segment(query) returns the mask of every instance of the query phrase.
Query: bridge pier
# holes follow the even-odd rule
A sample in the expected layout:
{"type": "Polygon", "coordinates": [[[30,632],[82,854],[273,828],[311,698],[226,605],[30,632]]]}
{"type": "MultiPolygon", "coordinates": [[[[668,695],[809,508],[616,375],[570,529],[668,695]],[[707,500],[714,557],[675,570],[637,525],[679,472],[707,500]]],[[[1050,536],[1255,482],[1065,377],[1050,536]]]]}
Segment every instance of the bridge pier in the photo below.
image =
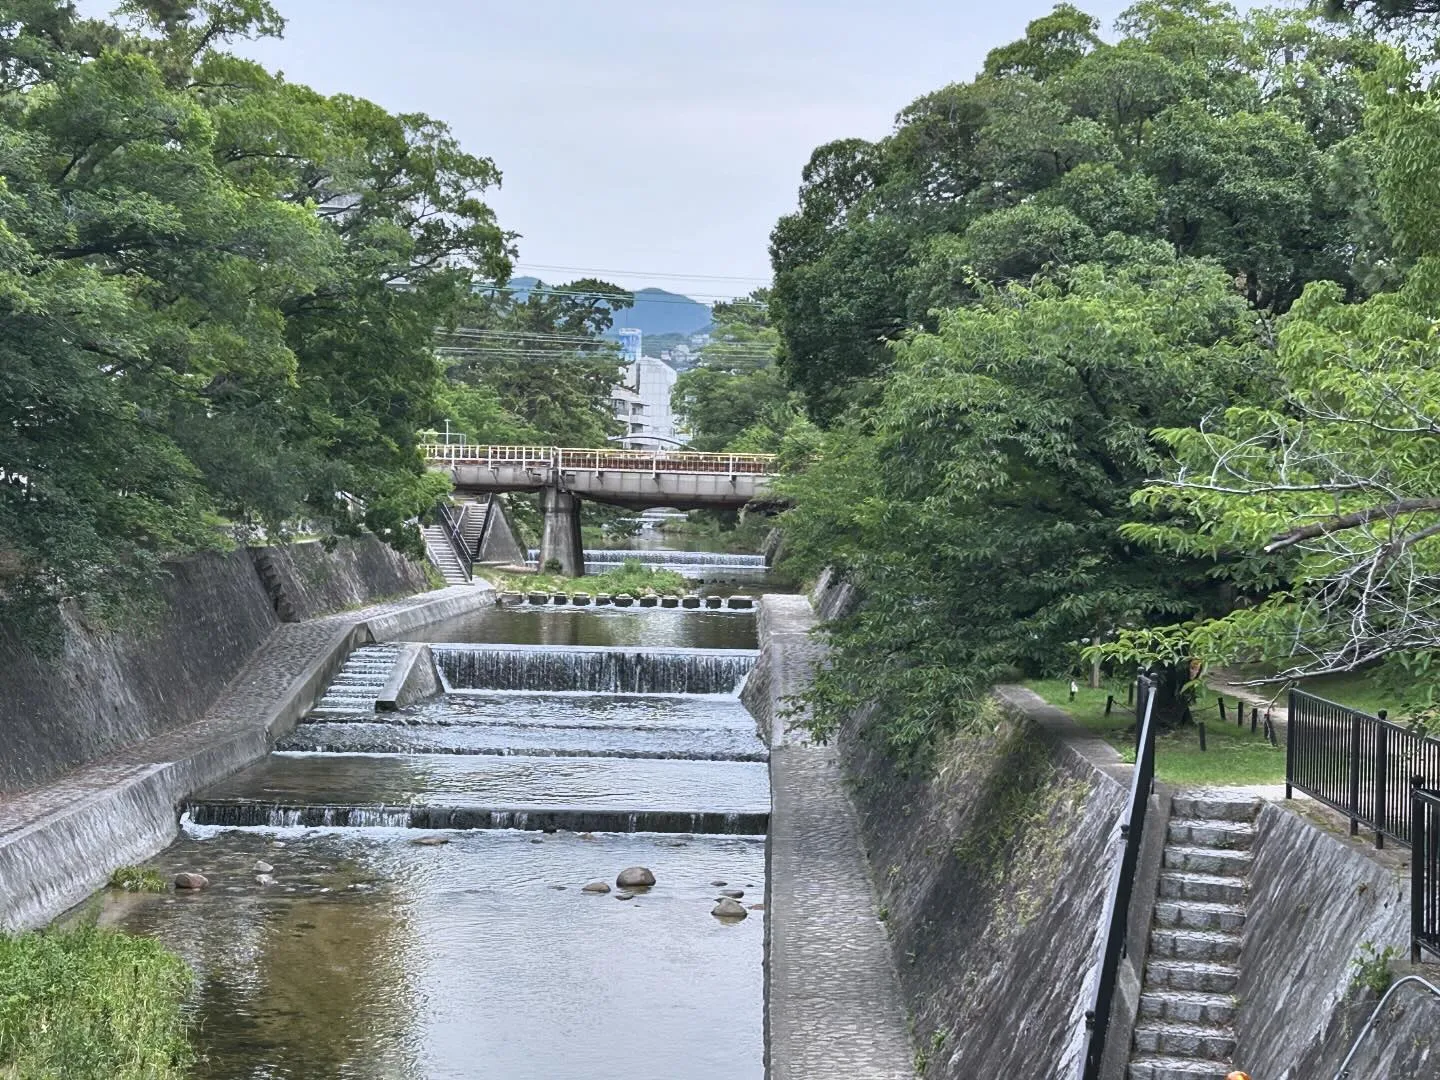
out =
{"type": "Polygon", "coordinates": [[[585,572],[583,544],[581,536],[581,511],[579,498],[572,493],[553,486],[541,487],[540,498],[543,523],[539,560],[541,571],[552,559],[559,562],[563,574],[570,577],[583,577],[585,572]]]}

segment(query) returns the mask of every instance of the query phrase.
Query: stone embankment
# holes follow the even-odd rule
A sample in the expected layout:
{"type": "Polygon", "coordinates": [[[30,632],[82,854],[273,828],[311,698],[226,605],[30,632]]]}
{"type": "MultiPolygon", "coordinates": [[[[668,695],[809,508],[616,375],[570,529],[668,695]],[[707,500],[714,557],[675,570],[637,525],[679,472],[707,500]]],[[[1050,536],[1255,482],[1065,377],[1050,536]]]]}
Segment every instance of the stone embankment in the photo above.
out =
{"type": "MultiPolygon", "coordinates": [[[[111,635],[90,630],[70,614],[62,653],[50,660],[34,655],[13,633],[2,642],[10,663],[0,663],[0,692],[9,696],[0,735],[7,748],[5,781],[11,792],[0,797],[0,930],[42,924],[101,885],[113,868],[147,858],[166,845],[177,830],[177,806],[186,795],[258,759],[305,714],[353,649],[494,603],[492,590],[473,586],[454,587],[303,622],[282,623],[246,552],[181,564],[167,587],[163,614],[145,634],[111,635]]],[[[353,594],[394,587],[392,580],[340,586],[353,594]]],[[[333,572],[345,578],[355,572],[342,561],[333,572]]],[[[312,598],[326,593],[317,570],[312,598]]]]}

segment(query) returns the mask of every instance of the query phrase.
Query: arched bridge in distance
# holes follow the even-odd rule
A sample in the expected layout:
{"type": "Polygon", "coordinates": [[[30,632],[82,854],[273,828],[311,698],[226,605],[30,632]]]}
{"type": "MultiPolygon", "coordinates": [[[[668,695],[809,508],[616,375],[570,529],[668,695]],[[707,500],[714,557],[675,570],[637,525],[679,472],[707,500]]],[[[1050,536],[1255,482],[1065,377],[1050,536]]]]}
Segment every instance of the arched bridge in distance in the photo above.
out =
{"type": "Polygon", "coordinates": [[[766,492],[777,468],[775,455],[707,453],[661,450],[586,449],[526,446],[450,444],[429,444],[421,448],[430,467],[449,472],[455,492],[463,496],[509,492],[539,492],[544,520],[540,557],[542,566],[554,558],[571,577],[583,574],[583,546],[580,539],[580,499],[586,499],[638,510],[660,507],[680,509],[739,509],[766,492]]]}

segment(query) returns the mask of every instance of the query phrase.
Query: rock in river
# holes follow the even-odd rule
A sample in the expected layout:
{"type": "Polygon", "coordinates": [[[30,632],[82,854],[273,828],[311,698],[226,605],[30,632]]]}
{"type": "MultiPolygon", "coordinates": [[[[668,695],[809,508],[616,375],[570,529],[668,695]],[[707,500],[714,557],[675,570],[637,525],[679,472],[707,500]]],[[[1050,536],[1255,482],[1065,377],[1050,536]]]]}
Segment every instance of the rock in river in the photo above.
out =
{"type": "Polygon", "coordinates": [[[256,876],[255,881],[262,886],[269,887],[277,884],[276,879],[269,874],[261,873],[256,876]]]}
{"type": "Polygon", "coordinates": [[[748,912],[744,906],[737,901],[726,896],[720,900],[712,910],[711,914],[720,919],[738,921],[748,917],[748,912]]]}
{"type": "Polygon", "coordinates": [[[745,895],[743,890],[739,889],[727,889],[720,890],[722,896],[738,900],[742,898],[745,895]]]}
{"type": "Polygon", "coordinates": [[[274,870],[274,866],[262,860],[256,862],[252,868],[255,873],[260,874],[269,874],[274,870]]]}
{"type": "Polygon", "coordinates": [[[646,888],[656,885],[655,875],[648,868],[636,866],[622,870],[617,877],[616,883],[621,889],[646,888]]]}
{"type": "Polygon", "coordinates": [[[587,884],[582,888],[582,892],[598,894],[605,894],[610,892],[610,887],[606,882],[600,881],[595,881],[587,884]]]}
{"type": "Polygon", "coordinates": [[[182,889],[197,890],[206,888],[209,884],[208,879],[202,874],[190,872],[183,872],[176,875],[174,882],[176,889],[182,889]]]}
{"type": "Polygon", "coordinates": [[[417,846],[441,846],[450,843],[450,838],[442,835],[426,835],[411,840],[410,843],[417,846]]]}

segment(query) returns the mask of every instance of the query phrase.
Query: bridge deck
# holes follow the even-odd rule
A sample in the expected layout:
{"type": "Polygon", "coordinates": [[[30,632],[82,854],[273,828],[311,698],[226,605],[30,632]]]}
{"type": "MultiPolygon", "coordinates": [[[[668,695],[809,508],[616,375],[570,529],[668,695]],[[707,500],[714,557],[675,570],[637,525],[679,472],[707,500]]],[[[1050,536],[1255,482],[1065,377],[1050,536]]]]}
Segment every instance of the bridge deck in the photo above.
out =
{"type": "Polygon", "coordinates": [[[450,471],[456,490],[467,492],[534,491],[553,488],[598,501],[635,508],[662,506],[680,508],[739,508],[764,492],[777,469],[774,455],[714,454],[685,451],[650,451],[519,446],[432,444],[422,448],[431,467],[450,471]]]}

